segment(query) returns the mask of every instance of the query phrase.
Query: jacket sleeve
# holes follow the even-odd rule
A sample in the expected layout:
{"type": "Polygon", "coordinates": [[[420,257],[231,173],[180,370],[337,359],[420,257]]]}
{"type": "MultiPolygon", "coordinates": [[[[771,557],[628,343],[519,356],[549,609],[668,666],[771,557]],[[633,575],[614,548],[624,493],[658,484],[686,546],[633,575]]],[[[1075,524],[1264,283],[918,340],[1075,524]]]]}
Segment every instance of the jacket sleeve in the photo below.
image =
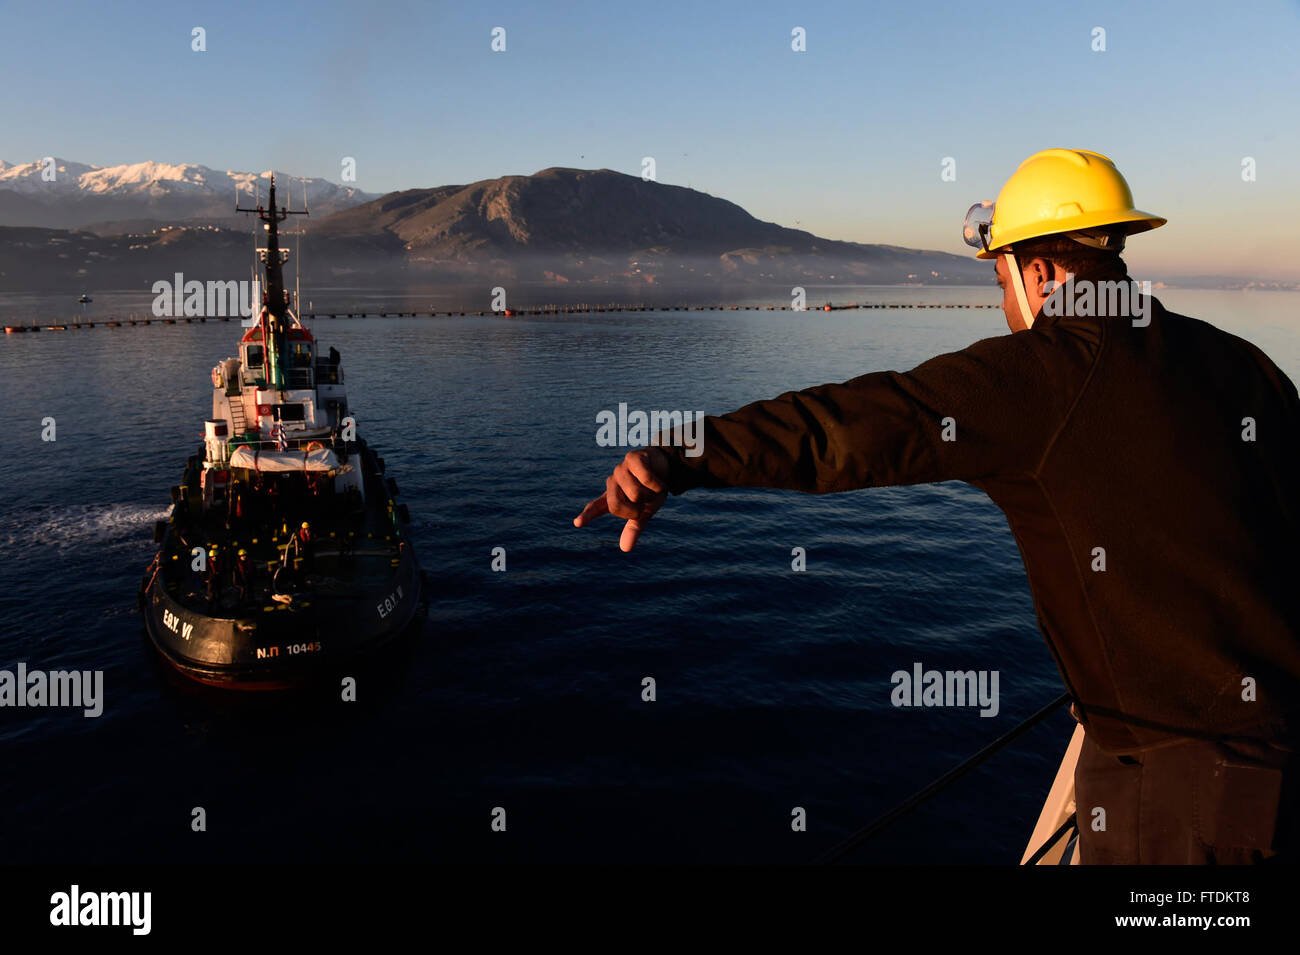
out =
{"type": "Polygon", "coordinates": [[[1085,380],[1091,357],[1081,343],[1059,345],[1054,334],[1033,330],[982,340],[963,350],[933,358],[909,372],[877,372],[839,384],[827,384],[749,404],[732,413],[704,418],[702,452],[690,458],[681,447],[669,447],[669,488],[675,495],[695,487],[752,486],[827,493],[877,486],[978,479],[1001,474],[1034,471],[1067,416],[1085,380]]]}

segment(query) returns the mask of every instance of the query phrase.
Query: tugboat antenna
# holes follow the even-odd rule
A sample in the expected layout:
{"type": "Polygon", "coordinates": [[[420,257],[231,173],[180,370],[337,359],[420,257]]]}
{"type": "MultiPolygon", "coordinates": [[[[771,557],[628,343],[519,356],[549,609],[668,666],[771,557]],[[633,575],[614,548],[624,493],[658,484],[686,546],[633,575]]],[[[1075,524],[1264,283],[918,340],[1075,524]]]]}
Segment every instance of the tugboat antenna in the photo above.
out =
{"type": "Polygon", "coordinates": [[[307,215],[307,209],[293,210],[285,206],[276,207],[275,175],[273,169],[270,174],[269,193],[267,207],[257,203],[253,208],[236,207],[236,212],[253,213],[266,224],[267,236],[267,248],[256,250],[265,265],[266,281],[266,306],[271,315],[280,320],[284,317],[286,293],[282,268],[288,252],[279,248],[278,223],[291,215],[307,215]]]}
{"type": "MultiPolygon", "coordinates": [[[[302,264],[301,245],[302,228],[300,226],[296,238],[295,286],[295,312],[301,323],[301,268],[302,264]]],[[[306,178],[304,177],[302,182],[303,186],[303,213],[307,215],[307,201],[306,178]]]]}

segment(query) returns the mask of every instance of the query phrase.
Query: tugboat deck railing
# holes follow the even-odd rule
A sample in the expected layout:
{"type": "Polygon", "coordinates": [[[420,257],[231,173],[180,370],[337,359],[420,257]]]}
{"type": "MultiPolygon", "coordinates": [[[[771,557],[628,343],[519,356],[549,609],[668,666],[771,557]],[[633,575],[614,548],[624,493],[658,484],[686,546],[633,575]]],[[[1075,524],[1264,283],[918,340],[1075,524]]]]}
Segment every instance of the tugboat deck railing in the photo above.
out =
{"type": "MultiPolygon", "coordinates": [[[[287,369],[285,384],[287,390],[310,390],[319,385],[343,385],[344,377],[341,365],[319,360],[311,366],[295,366],[287,369]]],[[[240,386],[267,389],[270,385],[261,373],[252,373],[246,368],[239,376],[240,386]]]]}
{"type": "Polygon", "coordinates": [[[226,440],[227,450],[232,451],[239,447],[246,447],[256,451],[269,450],[306,451],[306,445],[314,442],[322,444],[327,448],[335,448],[335,442],[334,435],[318,435],[307,437],[288,436],[285,443],[287,447],[280,449],[278,441],[274,438],[252,438],[239,435],[235,435],[226,440]]]}

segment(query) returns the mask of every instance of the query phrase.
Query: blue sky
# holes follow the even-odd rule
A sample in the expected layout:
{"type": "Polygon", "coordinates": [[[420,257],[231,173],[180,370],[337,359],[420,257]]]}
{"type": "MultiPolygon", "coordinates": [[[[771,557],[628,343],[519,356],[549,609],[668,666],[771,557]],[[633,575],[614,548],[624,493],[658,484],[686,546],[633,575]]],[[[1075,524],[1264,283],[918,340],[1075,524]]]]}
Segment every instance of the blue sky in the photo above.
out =
{"type": "Polygon", "coordinates": [[[0,158],[17,163],[49,155],[102,165],[153,160],[247,170],[274,168],[339,180],[342,157],[356,157],[359,187],[374,192],[530,173],[549,166],[605,167],[639,175],[643,156],[655,157],[659,181],[687,185],[735,201],[757,216],[836,238],[966,252],[957,233],[970,203],[993,195],[1022,158],[1042,147],[1075,145],[1109,154],[1126,174],[1141,208],[1169,217],[1170,225],[1129,245],[1134,272],[1300,275],[1300,0],[1243,3],[885,3],[614,3],[106,3],[101,1],[0,4],[0,53],[10,89],[0,102],[0,158]],[[491,52],[491,29],[506,28],[507,52],[491,52]],[[791,51],[791,29],[805,28],[808,52],[791,51]],[[189,48],[194,26],[206,29],[207,52],[189,48]],[[943,157],[956,159],[956,182],[939,178],[943,157]],[[1241,161],[1255,158],[1257,181],[1242,182],[1241,161]],[[1093,27],[1106,29],[1106,52],[1092,51],[1093,27]]]}

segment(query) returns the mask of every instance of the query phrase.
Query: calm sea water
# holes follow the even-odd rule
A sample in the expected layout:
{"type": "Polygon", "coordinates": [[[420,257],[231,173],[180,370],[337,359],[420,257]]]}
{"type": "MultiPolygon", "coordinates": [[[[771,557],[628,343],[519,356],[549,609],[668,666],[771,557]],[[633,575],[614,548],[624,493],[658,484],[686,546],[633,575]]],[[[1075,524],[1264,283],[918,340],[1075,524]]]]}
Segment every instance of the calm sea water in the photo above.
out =
{"type": "MultiPolygon", "coordinates": [[[[956,483],[818,497],[756,490],[697,492],[670,501],[632,555],[618,552],[619,521],[577,531],[570,522],[621,454],[595,445],[596,413],[618,406],[724,412],[750,400],[879,369],[900,369],[1005,330],[1000,311],[901,308],[834,312],[662,312],[514,318],[316,320],[316,337],[341,351],[362,433],[381,449],[411,511],[416,550],[435,582],[430,616],[402,647],[360,676],[358,702],[342,703],[334,690],[244,697],[190,687],[158,664],[133,608],[139,575],[152,556],[151,532],[209,413],[211,365],[234,352],[235,322],[5,335],[0,357],[0,667],[102,669],[106,708],[98,720],[67,710],[0,709],[0,812],[6,823],[0,861],[520,860],[807,861],[1014,725],[1062,690],[1038,631],[1023,570],[1003,516],[978,490],[956,483]],[[917,662],[928,668],[999,670],[1001,712],[993,719],[969,709],[894,709],[889,675],[917,662]],[[807,548],[807,573],[789,569],[794,546],[807,548]],[[491,549],[507,548],[507,572],[491,572],[491,549]],[[808,832],[791,832],[792,808],[807,810],[808,832]],[[194,806],[206,809],[208,832],[190,831],[194,806]],[[490,831],[493,807],[506,809],[507,832],[490,831]],[[657,702],[640,700],[645,676],[657,680],[657,702]],[[41,441],[44,417],[56,418],[56,441],[41,441]]],[[[862,862],[1017,862],[1072,726],[1063,713],[856,854],[862,862]]],[[[1297,294],[1182,292],[1163,293],[1167,307],[1207,319],[1262,346],[1292,378],[1300,377],[1297,294]]],[[[871,289],[833,295],[838,300],[991,302],[995,290],[871,289]]],[[[75,306],[10,296],[0,311],[75,312],[75,306]]],[[[417,307],[416,298],[346,294],[337,303],[417,307]]],[[[147,310],[149,298],[98,296],[94,309],[147,310]]]]}

